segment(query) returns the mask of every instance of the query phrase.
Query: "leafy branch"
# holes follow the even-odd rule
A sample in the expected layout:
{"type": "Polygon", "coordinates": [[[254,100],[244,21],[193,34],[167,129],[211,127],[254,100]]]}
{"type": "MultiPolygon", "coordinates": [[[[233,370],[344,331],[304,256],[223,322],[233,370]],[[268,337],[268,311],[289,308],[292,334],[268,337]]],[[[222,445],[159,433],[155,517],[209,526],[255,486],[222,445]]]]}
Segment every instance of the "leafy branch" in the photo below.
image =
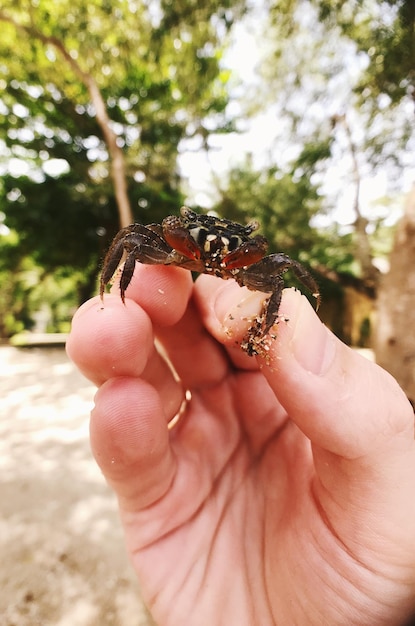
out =
{"type": "Polygon", "coordinates": [[[43,34],[33,23],[26,25],[18,22],[4,11],[0,10],[0,21],[6,22],[12,25],[17,31],[40,41],[46,46],[51,46],[55,48],[86,88],[88,92],[95,111],[97,122],[102,132],[108,151],[110,159],[110,172],[114,187],[114,191],[119,214],[120,225],[124,227],[133,222],[132,210],[128,196],[127,189],[124,155],[117,142],[117,136],[111,126],[111,122],[103,96],[94,77],[89,73],[83,70],[81,66],[66,48],[64,44],[58,37],[43,34]]]}

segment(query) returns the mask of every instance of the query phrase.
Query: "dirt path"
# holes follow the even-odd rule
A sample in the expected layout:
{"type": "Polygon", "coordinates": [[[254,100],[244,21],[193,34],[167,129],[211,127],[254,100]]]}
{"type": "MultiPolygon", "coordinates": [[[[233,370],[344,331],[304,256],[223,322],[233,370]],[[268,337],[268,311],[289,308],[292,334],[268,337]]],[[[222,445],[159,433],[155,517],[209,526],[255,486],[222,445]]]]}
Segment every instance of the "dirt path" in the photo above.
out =
{"type": "Polygon", "coordinates": [[[22,349],[0,346],[0,626],[149,626],[151,622],[140,600],[139,589],[126,555],[114,497],[107,487],[91,456],[88,440],[88,418],[95,390],[74,368],[61,348],[42,348],[22,349]]]}

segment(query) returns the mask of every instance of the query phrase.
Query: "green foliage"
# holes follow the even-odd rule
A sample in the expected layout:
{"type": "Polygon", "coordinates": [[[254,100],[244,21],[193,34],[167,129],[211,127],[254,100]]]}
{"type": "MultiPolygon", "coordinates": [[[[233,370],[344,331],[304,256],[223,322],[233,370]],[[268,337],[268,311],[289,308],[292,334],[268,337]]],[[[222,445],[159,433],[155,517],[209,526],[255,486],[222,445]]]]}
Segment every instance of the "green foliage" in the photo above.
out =
{"type": "Polygon", "coordinates": [[[327,268],[350,272],[372,286],[377,283],[378,273],[372,258],[379,253],[379,210],[373,211],[362,204],[364,181],[380,173],[391,190],[401,192],[402,172],[414,139],[413,110],[415,47],[414,23],[415,5],[412,0],[376,2],[372,0],[312,0],[281,0],[269,2],[269,21],[263,31],[267,46],[260,65],[261,82],[256,90],[252,110],[271,105],[278,121],[279,135],[275,138],[274,160],[283,166],[286,147],[297,148],[300,157],[297,163],[300,172],[307,173],[325,196],[320,208],[327,213],[334,212],[342,194],[350,196],[349,227],[346,235],[335,222],[332,228],[317,231],[315,243],[310,247],[310,254],[327,268]]]}
{"type": "Polygon", "coordinates": [[[312,232],[309,223],[311,217],[315,210],[315,205],[317,198],[315,190],[311,188],[308,178],[302,177],[296,182],[291,175],[283,173],[273,168],[257,172],[246,163],[244,167],[232,169],[229,174],[225,190],[222,190],[222,198],[214,208],[218,213],[226,217],[243,223],[256,218],[260,223],[262,233],[268,238],[272,251],[281,250],[291,253],[296,250],[309,248],[309,242],[312,232]]]}
{"type": "Polygon", "coordinates": [[[5,225],[18,235],[18,245],[9,256],[8,244],[1,238],[2,286],[10,291],[5,300],[17,330],[20,323],[30,325],[28,309],[37,305],[36,297],[27,280],[29,270],[46,293],[46,281],[53,283],[64,301],[69,277],[77,298],[84,299],[94,290],[97,271],[106,246],[119,227],[117,204],[109,158],[108,137],[102,125],[102,115],[90,93],[98,90],[118,146],[123,151],[128,196],[135,219],[144,222],[159,221],[182,203],[176,161],[179,143],[184,138],[199,135],[205,140],[210,131],[228,129],[226,83],[229,76],[219,68],[223,43],[232,23],[244,10],[244,0],[221,3],[196,4],[191,0],[179,3],[161,2],[156,11],[156,4],[129,0],[106,2],[79,0],[56,2],[49,0],[4,0],[0,9],[1,38],[0,43],[0,170],[3,175],[0,187],[0,209],[5,215],[5,225]]]}
{"type": "Polygon", "coordinates": [[[353,232],[341,233],[337,224],[332,222],[324,228],[315,226],[316,219],[324,212],[324,199],[315,180],[314,174],[321,164],[330,155],[329,144],[310,143],[306,145],[296,160],[284,171],[275,167],[258,170],[254,168],[249,157],[242,166],[231,169],[226,181],[220,191],[220,199],[213,209],[224,217],[245,223],[255,218],[260,224],[260,232],[266,236],[270,245],[269,252],[283,252],[305,264],[325,273],[332,269],[339,274],[358,275],[358,269],[354,252],[354,239],[353,232]]]}
{"type": "MultiPolygon", "coordinates": [[[[210,134],[234,131],[235,120],[229,116],[228,71],[220,65],[230,28],[245,12],[245,0],[180,1],[122,0],[115,2],[92,0],[3,0],[0,10],[0,209],[11,232],[9,237],[0,236],[0,273],[2,334],[30,326],[33,312],[45,298],[58,328],[70,308],[93,293],[102,254],[119,225],[112,153],[99,106],[91,94],[98,91],[118,148],[123,154],[128,198],[136,221],[158,222],[183,203],[176,161],[180,141],[195,137],[207,148],[210,134]]],[[[414,96],[414,3],[410,0],[391,1],[281,0],[268,3],[269,19],[263,32],[268,48],[260,69],[263,82],[256,86],[250,112],[271,104],[278,120],[280,142],[266,168],[259,172],[248,162],[231,170],[215,211],[237,221],[259,220],[273,250],[283,251],[307,264],[355,273],[354,233],[341,234],[336,223],[324,229],[315,227],[317,216],[335,204],[322,196],[321,185],[330,167],[353,154],[357,166],[344,172],[344,186],[355,184],[361,173],[388,161],[400,168],[400,148],[414,133],[406,117],[392,113],[402,99],[414,96]],[[351,139],[347,145],[341,126],[332,120],[347,116],[351,139]],[[286,146],[295,157],[287,163],[286,146]]],[[[376,251],[382,248],[382,223],[371,223],[376,251]]]]}
{"type": "Polygon", "coordinates": [[[360,82],[359,89],[363,98],[377,100],[381,94],[386,94],[396,105],[406,96],[413,98],[415,87],[415,3],[411,0],[384,0],[377,2],[370,0],[315,0],[319,10],[321,19],[327,23],[338,25],[346,36],[356,43],[360,51],[367,54],[369,62],[360,82]]]}
{"type": "Polygon", "coordinates": [[[91,286],[87,284],[88,279],[95,281],[95,268],[87,267],[76,271],[72,266],[60,267],[54,270],[47,269],[41,264],[37,263],[32,255],[25,254],[24,247],[16,231],[11,231],[7,234],[2,234],[0,242],[0,337],[8,337],[22,331],[34,328],[42,316],[49,320],[47,330],[51,332],[65,332],[69,330],[70,318],[85,291],[89,293],[91,286]]]}

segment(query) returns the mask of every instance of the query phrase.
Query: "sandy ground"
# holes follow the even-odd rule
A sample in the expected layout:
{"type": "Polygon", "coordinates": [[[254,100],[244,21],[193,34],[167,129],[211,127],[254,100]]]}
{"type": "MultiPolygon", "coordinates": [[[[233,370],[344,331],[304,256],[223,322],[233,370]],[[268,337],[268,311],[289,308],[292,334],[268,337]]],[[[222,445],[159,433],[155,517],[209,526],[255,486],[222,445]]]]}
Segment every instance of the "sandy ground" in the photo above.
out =
{"type": "Polygon", "coordinates": [[[95,389],[75,369],[66,356],[63,348],[40,348],[20,349],[6,346],[0,349],[0,626],[148,626],[152,623],[141,601],[137,583],[126,555],[114,497],[107,487],[91,455],[88,440],[88,418],[95,389]]]}

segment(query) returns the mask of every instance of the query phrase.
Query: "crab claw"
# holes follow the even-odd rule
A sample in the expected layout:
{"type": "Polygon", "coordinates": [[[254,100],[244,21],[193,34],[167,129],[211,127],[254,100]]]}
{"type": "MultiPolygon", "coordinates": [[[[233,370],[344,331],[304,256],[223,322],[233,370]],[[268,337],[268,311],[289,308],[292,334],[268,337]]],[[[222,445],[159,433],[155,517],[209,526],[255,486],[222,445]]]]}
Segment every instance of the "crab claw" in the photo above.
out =
{"type": "Polygon", "coordinates": [[[102,301],[106,286],[110,281],[120,263],[124,253],[124,239],[129,229],[123,229],[116,235],[105,257],[103,264],[103,268],[100,279],[100,296],[102,301]]]}
{"type": "Polygon", "coordinates": [[[201,257],[201,251],[194,239],[186,228],[182,224],[181,220],[175,216],[168,216],[162,221],[163,235],[166,242],[174,249],[186,257],[192,259],[199,260],[201,257]]]}
{"type": "Polygon", "coordinates": [[[268,245],[267,240],[262,235],[258,235],[253,238],[243,243],[236,249],[225,255],[222,261],[221,266],[229,270],[249,266],[261,260],[266,252],[268,245]]]}

